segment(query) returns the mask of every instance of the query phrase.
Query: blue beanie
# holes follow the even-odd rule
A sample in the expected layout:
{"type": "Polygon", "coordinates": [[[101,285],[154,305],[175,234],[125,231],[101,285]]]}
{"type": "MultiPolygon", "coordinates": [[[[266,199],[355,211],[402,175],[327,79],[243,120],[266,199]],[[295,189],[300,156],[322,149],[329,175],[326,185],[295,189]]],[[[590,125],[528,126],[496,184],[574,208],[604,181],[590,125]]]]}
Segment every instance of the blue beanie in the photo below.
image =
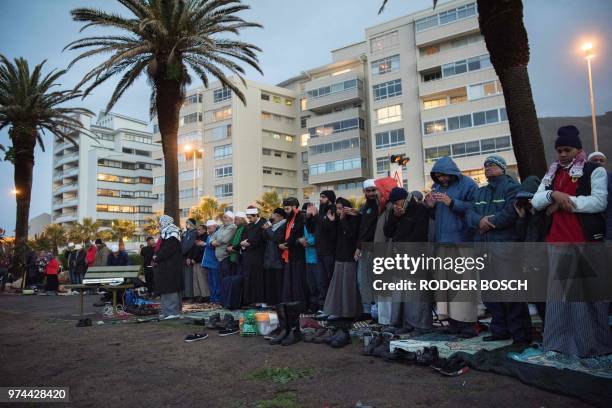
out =
{"type": "Polygon", "coordinates": [[[405,189],[398,187],[394,187],[391,191],[389,195],[389,199],[387,199],[391,202],[394,202],[400,200],[406,199],[408,197],[408,193],[405,189]]]}
{"type": "Polygon", "coordinates": [[[555,143],[555,148],[562,146],[566,146],[573,147],[577,149],[582,149],[582,144],[579,135],[579,131],[576,127],[572,125],[568,125],[559,128],[557,133],[558,137],[555,143]]]}
{"type": "Polygon", "coordinates": [[[507,166],[505,159],[502,157],[498,155],[492,155],[488,157],[487,157],[484,163],[485,166],[490,163],[500,167],[503,171],[505,174],[507,166]]]}

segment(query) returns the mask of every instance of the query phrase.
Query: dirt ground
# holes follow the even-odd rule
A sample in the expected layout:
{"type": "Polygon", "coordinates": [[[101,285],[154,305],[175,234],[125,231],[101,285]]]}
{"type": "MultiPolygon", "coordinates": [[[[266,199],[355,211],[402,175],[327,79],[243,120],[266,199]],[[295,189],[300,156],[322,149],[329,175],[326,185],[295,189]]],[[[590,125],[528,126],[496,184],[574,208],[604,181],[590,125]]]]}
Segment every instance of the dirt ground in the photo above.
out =
{"type": "MultiPolygon", "coordinates": [[[[104,325],[84,328],[75,327],[78,297],[0,295],[0,386],[70,386],[70,406],[89,407],[131,406],[263,408],[282,407],[354,407],[359,401],[363,406],[382,407],[559,407],[563,406],[582,407],[587,405],[577,400],[553,394],[522,384],[516,379],[472,370],[460,377],[452,378],[443,377],[428,367],[408,366],[388,363],[376,358],[364,357],[352,345],[338,351],[327,346],[301,343],[290,347],[270,346],[263,338],[219,337],[213,331],[207,340],[189,344],[182,340],[196,327],[179,322],[104,325]],[[304,372],[305,376],[283,384],[254,376],[263,368],[285,368],[292,372],[304,372]]],[[[87,311],[92,313],[95,296],[86,296],[87,311]]]]}

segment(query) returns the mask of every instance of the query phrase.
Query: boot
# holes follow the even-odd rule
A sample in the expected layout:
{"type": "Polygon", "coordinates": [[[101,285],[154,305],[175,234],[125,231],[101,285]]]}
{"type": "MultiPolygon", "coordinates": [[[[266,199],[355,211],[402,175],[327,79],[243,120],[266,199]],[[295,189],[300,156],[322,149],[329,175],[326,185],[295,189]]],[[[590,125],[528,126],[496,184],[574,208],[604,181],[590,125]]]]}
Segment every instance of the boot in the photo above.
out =
{"type": "Polygon", "coordinates": [[[279,303],[276,307],[276,311],[278,316],[280,332],[277,336],[272,338],[269,342],[269,344],[274,345],[278,345],[289,335],[289,331],[287,319],[286,308],[286,303],[279,303]]]}
{"type": "Polygon", "coordinates": [[[300,327],[300,315],[302,307],[300,302],[290,302],[286,304],[286,311],[287,327],[288,335],[282,340],[281,344],[284,346],[288,346],[296,343],[302,340],[302,335],[300,327]]]}

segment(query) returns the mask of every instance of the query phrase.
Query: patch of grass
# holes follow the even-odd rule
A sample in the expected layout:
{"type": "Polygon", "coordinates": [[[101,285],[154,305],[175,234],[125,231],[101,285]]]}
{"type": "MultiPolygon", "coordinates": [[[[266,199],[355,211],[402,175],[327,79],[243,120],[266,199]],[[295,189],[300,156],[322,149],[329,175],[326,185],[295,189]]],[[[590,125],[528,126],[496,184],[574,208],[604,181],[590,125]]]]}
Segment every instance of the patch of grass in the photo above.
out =
{"type": "Polygon", "coordinates": [[[298,402],[296,394],[293,392],[284,392],[277,394],[274,398],[265,400],[260,400],[255,403],[255,408],[299,408],[303,407],[298,402]]]}
{"type": "Polygon", "coordinates": [[[272,382],[277,383],[285,384],[291,381],[306,377],[310,377],[313,373],[313,371],[309,369],[297,369],[285,367],[280,368],[263,368],[258,370],[251,374],[251,377],[258,380],[267,380],[272,382]]]}

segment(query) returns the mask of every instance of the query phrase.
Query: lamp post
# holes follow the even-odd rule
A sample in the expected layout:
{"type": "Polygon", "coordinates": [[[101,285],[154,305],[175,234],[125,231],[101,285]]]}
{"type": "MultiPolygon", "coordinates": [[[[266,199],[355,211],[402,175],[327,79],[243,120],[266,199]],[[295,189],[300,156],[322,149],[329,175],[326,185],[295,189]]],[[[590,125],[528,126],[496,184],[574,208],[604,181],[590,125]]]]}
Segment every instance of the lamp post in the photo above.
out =
{"type": "Polygon", "coordinates": [[[203,149],[196,149],[194,148],[190,145],[185,145],[183,149],[186,154],[193,152],[193,192],[192,197],[197,198],[198,204],[199,202],[199,190],[197,187],[197,181],[196,177],[197,175],[196,170],[197,172],[196,163],[198,151],[201,155],[204,151],[203,149]]]}
{"type": "Polygon", "coordinates": [[[591,58],[592,60],[595,56],[592,43],[588,42],[582,45],[582,50],[585,54],[585,58],[587,62],[589,85],[590,100],[592,121],[593,135],[593,139],[594,151],[598,151],[598,143],[596,123],[596,119],[593,90],[592,79],[591,58]]]}

